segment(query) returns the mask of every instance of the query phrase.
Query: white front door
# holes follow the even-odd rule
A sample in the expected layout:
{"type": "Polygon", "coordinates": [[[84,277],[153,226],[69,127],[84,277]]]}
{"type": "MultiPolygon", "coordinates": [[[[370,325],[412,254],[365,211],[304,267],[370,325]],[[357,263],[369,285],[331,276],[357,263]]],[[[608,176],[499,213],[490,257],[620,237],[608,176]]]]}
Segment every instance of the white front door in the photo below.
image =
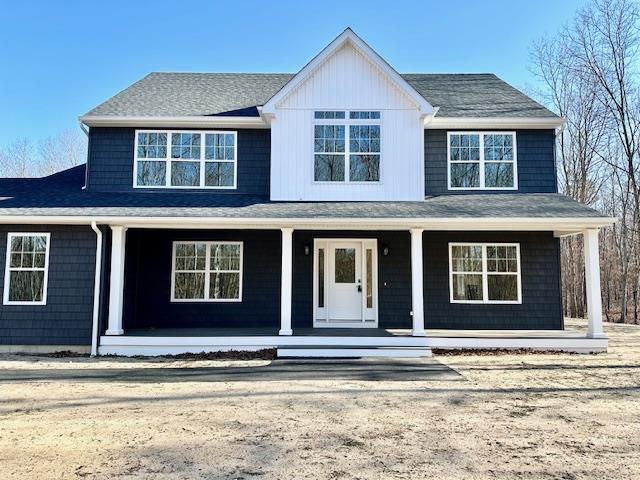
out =
{"type": "Polygon", "coordinates": [[[329,246],[329,264],[327,292],[331,307],[331,320],[337,322],[360,321],[362,317],[362,267],[361,263],[362,255],[361,244],[356,242],[331,242],[329,246]]]}
{"type": "Polygon", "coordinates": [[[350,327],[377,326],[377,307],[376,303],[377,291],[377,260],[376,241],[355,239],[335,240],[315,240],[314,257],[314,327],[350,327]]]}

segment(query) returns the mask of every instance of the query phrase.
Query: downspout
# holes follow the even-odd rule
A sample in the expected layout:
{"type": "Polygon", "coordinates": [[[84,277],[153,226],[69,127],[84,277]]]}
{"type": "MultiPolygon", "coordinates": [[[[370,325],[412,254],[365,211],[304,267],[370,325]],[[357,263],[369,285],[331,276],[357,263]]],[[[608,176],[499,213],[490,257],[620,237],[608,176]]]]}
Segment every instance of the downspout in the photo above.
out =
{"type": "MultiPolygon", "coordinates": [[[[82,188],[82,190],[86,190],[88,181],[89,167],[89,158],[90,145],[87,145],[87,157],[85,171],[85,182],[82,188]]],[[[79,121],[79,126],[80,128],[86,136],[88,140],[88,144],[90,141],[89,131],[88,129],[83,123],[82,121],[79,121]]]]}
{"type": "Polygon", "coordinates": [[[100,294],[101,278],[102,248],[102,232],[97,226],[96,221],[91,221],[91,227],[96,234],[96,257],[95,268],[94,291],[93,314],[91,349],[91,356],[97,356],[99,321],[100,294]]]}

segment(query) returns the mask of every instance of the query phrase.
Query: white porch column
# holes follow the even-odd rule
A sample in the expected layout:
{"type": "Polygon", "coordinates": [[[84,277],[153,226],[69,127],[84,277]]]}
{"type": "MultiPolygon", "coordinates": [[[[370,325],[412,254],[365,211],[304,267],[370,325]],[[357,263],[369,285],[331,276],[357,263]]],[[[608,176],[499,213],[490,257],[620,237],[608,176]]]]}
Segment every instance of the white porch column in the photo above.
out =
{"type": "Polygon", "coordinates": [[[423,229],[417,228],[410,229],[411,237],[411,268],[412,290],[412,336],[425,336],[424,321],[424,309],[423,286],[424,277],[423,274],[423,229]]]}
{"type": "Polygon", "coordinates": [[[281,327],[278,335],[292,335],[291,319],[292,303],[292,251],[293,247],[292,240],[293,228],[281,228],[282,236],[282,253],[281,270],[282,274],[281,281],[281,327]]]}
{"type": "Polygon", "coordinates": [[[105,335],[122,335],[124,332],[122,327],[123,309],[124,281],[125,252],[126,242],[126,227],[122,226],[111,226],[112,235],[111,256],[110,287],[108,315],[108,327],[105,335]]]}
{"type": "Polygon", "coordinates": [[[603,330],[602,319],[602,306],[600,280],[599,247],[598,229],[587,229],[583,233],[585,273],[588,321],[588,331],[587,336],[591,338],[601,338],[605,337],[603,330]]]}

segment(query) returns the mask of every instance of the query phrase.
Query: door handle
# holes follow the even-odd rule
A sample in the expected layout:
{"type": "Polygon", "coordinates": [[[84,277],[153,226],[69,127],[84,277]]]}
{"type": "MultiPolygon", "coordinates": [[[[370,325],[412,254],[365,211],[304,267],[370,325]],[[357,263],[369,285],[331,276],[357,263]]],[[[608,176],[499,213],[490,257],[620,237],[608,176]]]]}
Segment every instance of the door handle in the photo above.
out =
{"type": "Polygon", "coordinates": [[[361,281],[362,280],[358,279],[357,290],[358,292],[362,292],[362,288],[361,281]]]}

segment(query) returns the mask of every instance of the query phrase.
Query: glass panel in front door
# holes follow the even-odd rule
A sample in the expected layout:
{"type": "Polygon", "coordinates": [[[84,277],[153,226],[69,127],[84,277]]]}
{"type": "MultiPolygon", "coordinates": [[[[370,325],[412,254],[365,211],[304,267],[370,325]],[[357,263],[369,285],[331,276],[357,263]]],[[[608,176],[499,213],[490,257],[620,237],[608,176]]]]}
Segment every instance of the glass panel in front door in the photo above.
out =
{"type": "Polygon", "coordinates": [[[356,283],[356,248],[335,248],[335,283],[356,283]]]}

